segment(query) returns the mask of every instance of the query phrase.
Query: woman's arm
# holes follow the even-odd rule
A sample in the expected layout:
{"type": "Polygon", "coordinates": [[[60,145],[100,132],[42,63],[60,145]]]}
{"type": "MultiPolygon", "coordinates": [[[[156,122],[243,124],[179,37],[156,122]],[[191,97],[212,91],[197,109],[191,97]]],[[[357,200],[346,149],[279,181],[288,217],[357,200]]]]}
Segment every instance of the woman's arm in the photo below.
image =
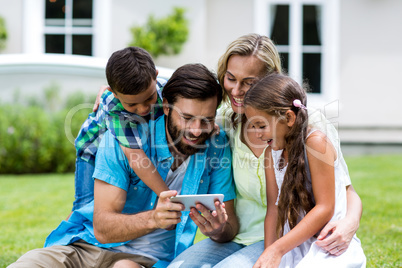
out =
{"type": "Polygon", "coordinates": [[[349,246],[352,239],[359,227],[359,223],[362,215],[362,203],[360,198],[351,184],[347,188],[347,212],[346,217],[342,219],[337,221],[330,222],[325,226],[318,237],[316,244],[325,250],[334,255],[338,256],[342,254],[346,251],[349,246]]]}

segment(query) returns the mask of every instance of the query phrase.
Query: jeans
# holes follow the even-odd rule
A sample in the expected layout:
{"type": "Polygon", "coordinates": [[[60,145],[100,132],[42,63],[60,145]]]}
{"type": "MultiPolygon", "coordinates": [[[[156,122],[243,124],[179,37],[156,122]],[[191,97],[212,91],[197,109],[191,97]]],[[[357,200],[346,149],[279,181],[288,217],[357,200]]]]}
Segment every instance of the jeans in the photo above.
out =
{"type": "Polygon", "coordinates": [[[94,181],[92,177],[94,170],[94,165],[87,162],[79,158],[76,159],[75,183],[75,199],[73,203],[73,210],[78,209],[91,202],[94,198],[94,181]]]}
{"type": "Polygon", "coordinates": [[[182,268],[187,267],[196,267],[205,268],[218,267],[222,268],[233,267],[252,267],[264,250],[264,240],[247,246],[233,242],[219,243],[215,242],[210,239],[204,239],[189,248],[183,252],[172,261],[168,268],[174,268],[178,267],[182,268]]]}

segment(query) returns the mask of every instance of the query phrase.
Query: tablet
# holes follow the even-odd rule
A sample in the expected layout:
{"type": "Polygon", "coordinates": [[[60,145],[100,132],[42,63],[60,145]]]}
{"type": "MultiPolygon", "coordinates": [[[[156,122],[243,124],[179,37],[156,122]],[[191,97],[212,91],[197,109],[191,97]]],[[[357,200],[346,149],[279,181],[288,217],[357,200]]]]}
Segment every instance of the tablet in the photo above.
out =
{"type": "Polygon", "coordinates": [[[178,195],[174,197],[171,197],[171,201],[174,202],[178,203],[182,203],[185,207],[184,211],[189,211],[191,207],[195,207],[196,203],[200,203],[210,210],[212,211],[216,209],[214,204],[215,200],[219,200],[222,204],[224,196],[223,194],[201,194],[199,195],[178,195]]]}

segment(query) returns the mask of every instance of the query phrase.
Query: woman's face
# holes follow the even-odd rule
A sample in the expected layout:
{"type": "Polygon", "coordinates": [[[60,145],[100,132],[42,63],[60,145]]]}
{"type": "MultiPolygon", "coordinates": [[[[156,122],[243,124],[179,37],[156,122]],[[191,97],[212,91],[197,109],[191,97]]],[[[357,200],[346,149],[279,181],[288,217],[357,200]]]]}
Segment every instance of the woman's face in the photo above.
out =
{"type": "Polygon", "coordinates": [[[224,78],[224,89],[228,95],[231,103],[232,108],[234,112],[240,114],[244,114],[244,108],[243,103],[245,94],[256,81],[263,75],[263,71],[265,67],[261,60],[254,56],[247,56],[233,55],[228,59],[227,69],[224,78]]]}

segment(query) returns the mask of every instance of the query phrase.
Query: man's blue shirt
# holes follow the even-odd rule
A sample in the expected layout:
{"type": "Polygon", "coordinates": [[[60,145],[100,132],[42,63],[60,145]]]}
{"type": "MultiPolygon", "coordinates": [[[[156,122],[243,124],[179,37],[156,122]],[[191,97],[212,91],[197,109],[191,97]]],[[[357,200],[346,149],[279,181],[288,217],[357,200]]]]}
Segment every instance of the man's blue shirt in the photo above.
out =
{"type": "MultiPolygon", "coordinates": [[[[206,194],[219,193],[224,194],[224,202],[236,198],[232,175],[230,146],[223,131],[219,134],[206,141],[206,147],[190,157],[180,194],[206,194]]],[[[141,181],[131,168],[118,143],[107,130],[100,144],[96,158],[95,171],[93,177],[106,182],[127,191],[127,199],[123,212],[132,214],[153,209],[157,200],[157,195],[141,181]]],[[[93,201],[79,210],[74,211],[68,221],[64,221],[46,238],[45,247],[56,245],[67,245],[82,239],[91,244],[104,248],[108,248],[123,245],[128,242],[104,244],[99,243],[94,236],[92,221],[93,217],[93,201]]],[[[164,180],[174,160],[167,145],[165,126],[165,116],[162,116],[155,121],[150,121],[148,125],[140,125],[139,132],[142,140],[143,150],[156,167],[161,176],[164,180]]],[[[176,227],[175,254],[173,258],[192,245],[197,227],[189,216],[189,212],[182,212],[181,222],[176,227]]],[[[159,263],[163,266],[172,259],[159,263]]]]}

